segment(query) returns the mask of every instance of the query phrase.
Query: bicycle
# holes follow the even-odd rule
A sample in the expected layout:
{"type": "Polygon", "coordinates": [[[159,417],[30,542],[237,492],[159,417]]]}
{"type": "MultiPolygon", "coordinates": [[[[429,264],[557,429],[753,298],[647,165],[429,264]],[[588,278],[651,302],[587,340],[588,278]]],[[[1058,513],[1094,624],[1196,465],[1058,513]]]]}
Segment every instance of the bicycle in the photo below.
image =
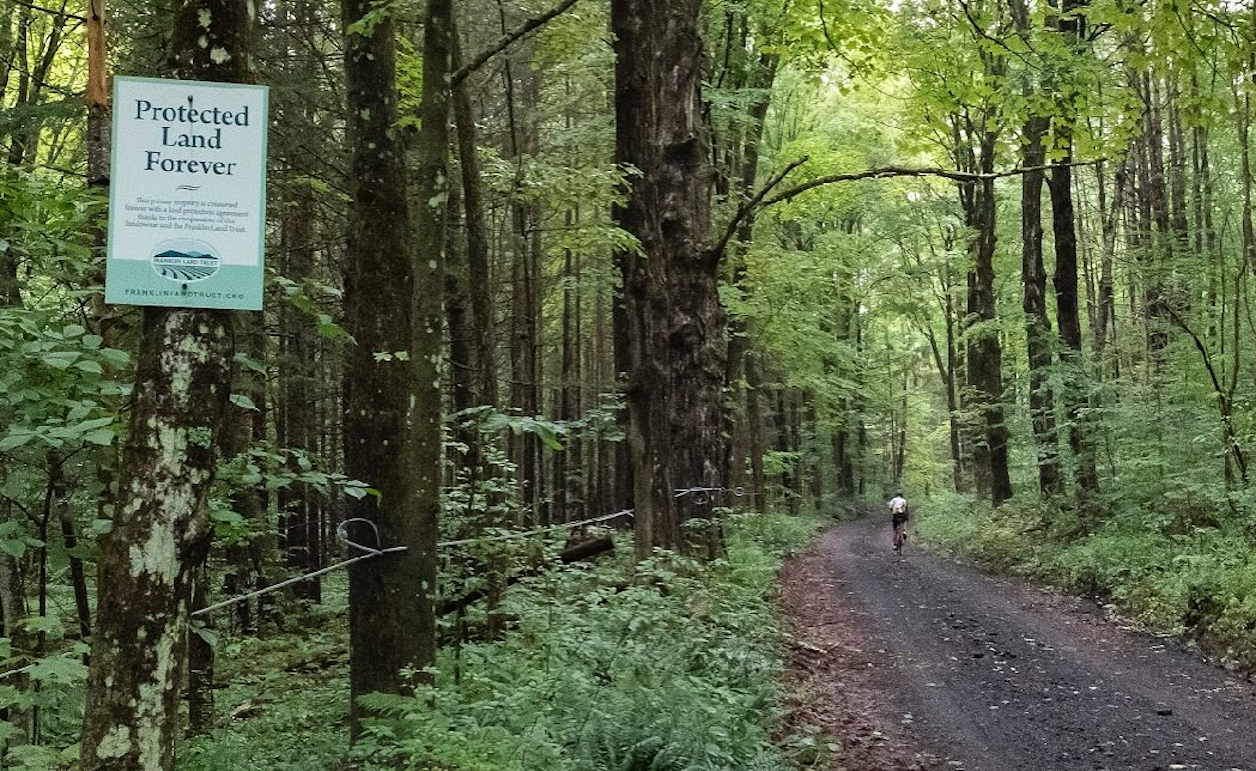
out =
{"type": "Polygon", "coordinates": [[[906,524],[906,520],[896,520],[893,524],[894,533],[893,540],[893,547],[896,554],[901,554],[903,546],[907,539],[906,524]]]}

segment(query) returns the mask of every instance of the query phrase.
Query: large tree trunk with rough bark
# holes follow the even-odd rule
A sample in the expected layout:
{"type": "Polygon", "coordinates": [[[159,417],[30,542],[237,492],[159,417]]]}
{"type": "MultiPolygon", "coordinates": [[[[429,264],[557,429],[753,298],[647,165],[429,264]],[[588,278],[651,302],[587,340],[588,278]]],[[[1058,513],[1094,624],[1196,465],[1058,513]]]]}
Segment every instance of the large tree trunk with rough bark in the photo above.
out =
{"type": "Polygon", "coordinates": [[[676,485],[721,487],[725,438],[721,435],[725,377],[725,316],[717,294],[717,256],[708,245],[710,218],[710,170],[701,109],[702,43],[699,33],[700,0],[678,0],[664,4],[647,0],[617,0],[612,3],[612,26],[616,39],[617,161],[640,169],[625,204],[615,212],[618,223],[639,240],[643,253],[622,259],[629,349],[628,402],[639,556],[656,546],[676,549],[682,545],[681,526],[686,519],[705,516],[709,509],[691,504],[698,496],[673,497],[676,485]]]}
{"type": "MultiPolygon", "coordinates": [[[[219,311],[148,308],[145,313],[129,439],[125,447],[112,530],[99,541],[97,618],[92,647],[82,745],[83,771],[169,771],[173,766],[180,688],[185,662],[187,623],[192,583],[209,547],[211,532],[206,503],[229,394],[232,347],[229,314],[219,311]]],[[[216,18],[228,17],[228,3],[213,2],[216,18]]]]}
{"type": "Polygon", "coordinates": [[[394,573],[392,589],[407,599],[407,622],[401,629],[413,641],[407,643],[408,666],[420,671],[436,662],[437,537],[441,502],[442,421],[441,360],[443,345],[441,289],[444,280],[447,213],[450,134],[453,13],[451,0],[429,0],[424,22],[423,68],[425,75],[420,113],[421,127],[415,143],[416,201],[413,230],[417,249],[412,310],[410,373],[412,396],[405,447],[406,496],[402,507],[408,522],[400,543],[409,549],[394,573]]]}
{"type": "MultiPolygon", "coordinates": [[[[80,767],[84,771],[169,771],[173,766],[180,686],[185,662],[188,609],[193,575],[205,557],[211,535],[206,502],[213,476],[215,455],[228,404],[233,343],[228,312],[147,307],[144,318],[129,436],[125,447],[112,530],[99,542],[97,615],[87,687],[80,767]]],[[[246,0],[188,0],[177,5],[172,49],[177,78],[245,83],[248,77],[248,41],[255,18],[246,0]]]]}
{"type": "MultiPolygon", "coordinates": [[[[443,234],[421,245],[427,252],[417,261],[411,237],[405,155],[397,123],[395,30],[391,16],[385,13],[366,29],[347,33],[345,49],[348,127],[351,146],[350,192],[354,201],[347,254],[346,299],[347,326],[355,339],[345,379],[345,466],[348,476],[365,481],[379,491],[379,499],[350,502],[346,516],[373,521],[382,546],[407,546],[409,550],[357,563],[350,569],[351,723],[354,735],[361,729],[359,697],[370,692],[398,693],[403,689],[402,669],[430,664],[434,645],[431,603],[435,513],[430,504],[441,481],[428,460],[427,446],[408,437],[407,419],[415,431],[431,430],[431,415],[411,410],[411,395],[430,410],[431,391],[440,389],[432,376],[420,395],[414,392],[417,370],[435,366],[440,358],[439,340],[432,350],[430,326],[439,331],[443,234]],[[415,282],[435,298],[437,317],[433,322],[428,305],[417,319],[413,304],[415,282]],[[425,331],[421,346],[414,339],[415,328],[425,331]],[[412,486],[422,479],[426,487],[416,493],[412,486]],[[422,276],[417,275],[416,262],[423,262],[422,276]]],[[[342,0],[343,22],[348,30],[376,8],[372,0],[342,0]]],[[[362,526],[349,529],[355,541],[373,545],[376,530],[362,526]]],[[[439,201],[428,201],[443,225],[445,202],[443,192],[439,201]]],[[[448,3],[432,2],[428,14],[448,13],[448,3]]],[[[449,89],[434,70],[433,84],[449,89]]],[[[446,26],[428,35],[448,34],[446,26]]]]}

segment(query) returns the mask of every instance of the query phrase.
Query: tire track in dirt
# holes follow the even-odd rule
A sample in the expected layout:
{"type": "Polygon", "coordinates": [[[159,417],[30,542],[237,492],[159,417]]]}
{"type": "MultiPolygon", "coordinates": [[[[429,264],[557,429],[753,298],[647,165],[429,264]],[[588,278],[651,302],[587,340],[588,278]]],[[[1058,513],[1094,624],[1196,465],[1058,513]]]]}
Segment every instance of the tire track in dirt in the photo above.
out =
{"type": "Polygon", "coordinates": [[[1158,771],[1184,769],[1256,771],[1256,690],[1247,681],[1212,667],[1177,642],[1144,634],[1120,625],[1091,603],[1055,594],[1012,579],[993,578],[910,546],[904,558],[896,558],[889,548],[890,526],[879,519],[842,524],[822,535],[807,552],[789,561],[782,574],[780,605],[792,635],[787,686],[791,694],[787,727],[818,726],[842,748],[826,760],[831,771],[930,771],[937,768],[970,771],[1158,771]]]}

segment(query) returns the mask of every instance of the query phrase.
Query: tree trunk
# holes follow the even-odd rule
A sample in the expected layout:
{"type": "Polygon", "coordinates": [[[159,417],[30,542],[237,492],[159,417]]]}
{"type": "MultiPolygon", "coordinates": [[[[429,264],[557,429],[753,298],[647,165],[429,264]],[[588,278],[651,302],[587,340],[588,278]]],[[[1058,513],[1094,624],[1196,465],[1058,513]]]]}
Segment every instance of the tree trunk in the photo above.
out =
{"type": "MultiPolygon", "coordinates": [[[[424,538],[433,512],[414,505],[409,473],[429,474],[424,495],[436,489],[440,478],[416,457],[407,435],[407,419],[423,421],[414,430],[429,430],[431,416],[409,415],[415,376],[396,353],[407,352],[413,365],[435,367],[441,350],[421,347],[413,337],[419,322],[434,326],[439,334],[441,321],[414,317],[415,288],[440,298],[439,260],[413,259],[415,246],[411,240],[405,154],[397,128],[396,55],[393,19],[386,13],[362,30],[347,33],[345,44],[348,132],[351,149],[350,187],[352,211],[346,258],[345,298],[347,327],[357,343],[350,352],[345,381],[344,458],[346,475],[366,482],[379,491],[379,500],[349,500],[346,516],[374,521],[382,546],[408,546],[408,551],[354,564],[350,570],[350,646],[351,731],[355,737],[361,729],[360,695],[373,692],[399,693],[402,689],[402,669],[430,664],[434,641],[430,592],[435,582],[424,583],[432,557],[424,538]],[[423,262],[423,282],[416,285],[417,263],[423,262]]],[[[343,27],[349,31],[376,8],[372,0],[342,0],[343,27]]],[[[356,542],[371,543],[374,531],[356,526],[349,533],[356,542]]],[[[436,62],[424,85],[441,86],[440,68],[436,62]]],[[[438,202],[423,197],[426,206],[438,206],[443,221],[445,201],[443,191],[438,202]]],[[[427,409],[435,378],[429,378],[421,400],[427,409]]],[[[443,248],[443,239],[421,243],[437,255],[443,248]]],[[[434,38],[448,31],[437,23],[424,28],[434,38]]],[[[447,8],[447,2],[429,3],[429,15],[447,8]]],[[[424,125],[425,130],[444,129],[443,117],[434,128],[424,125]]]]}
{"type": "MultiPolygon", "coordinates": [[[[32,636],[25,624],[29,612],[21,563],[8,552],[0,553],[0,634],[9,639],[11,649],[18,654],[9,659],[13,669],[20,669],[30,663],[29,653],[34,647],[32,636]]],[[[13,743],[29,743],[30,721],[29,711],[14,707],[6,709],[0,717],[14,725],[18,731],[13,743]]],[[[23,693],[29,686],[29,677],[22,671],[10,676],[10,685],[23,693]]],[[[8,499],[0,500],[0,522],[6,522],[13,518],[12,504],[8,499]]],[[[6,481],[6,469],[0,466],[0,482],[6,481]]],[[[4,752],[4,746],[0,743],[0,752],[4,752]]]]}
{"type": "MultiPolygon", "coordinates": [[[[457,144],[464,210],[464,225],[466,230],[467,274],[471,323],[472,328],[471,359],[476,381],[475,403],[497,406],[498,388],[496,373],[492,287],[489,266],[489,249],[484,210],[482,182],[477,145],[475,118],[470,99],[468,82],[464,78],[454,91],[454,112],[457,131],[457,144]]],[[[455,32],[452,38],[454,49],[454,67],[461,66],[459,38],[455,32]]]]}
{"type": "MultiPolygon", "coordinates": [[[[512,239],[511,387],[509,404],[524,416],[535,417],[541,414],[540,303],[539,204],[523,200],[522,189],[525,153],[536,151],[537,129],[532,122],[523,125],[519,118],[513,62],[508,55],[502,68],[508,124],[507,156],[515,162],[515,195],[509,205],[513,228],[512,239]]],[[[547,509],[543,511],[543,488],[545,484],[540,443],[535,433],[526,432],[512,436],[513,455],[518,466],[522,492],[524,524],[529,525],[541,521],[548,525],[547,509]]],[[[539,73],[529,70],[524,78],[525,91],[523,103],[531,106],[539,102],[539,73]]],[[[500,5],[502,34],[508,31],[504,7],[500,5]]]]}
{"type": "MultiPolygon", "coordinates": [[[[1069,425],[1069,444],[1077,464],[1076,487],[1079,507],[1087,511],[1098,491],[1097,469],[1085,426],[1082,408],[1085,404],[1088,379],[1084,359],[1078,292],[1078,250],[1072,184],[1073,115],[1067,102],[1061,101],[1055,141],[1063,157],[1052,167],[1049,185],[1052,204],[1056,263],[1054,281],[1059,329],[1064,346],[1062,353],[1064,406],[1069,425]]],[[[1078,0],[1064,0],[1063,8],[1070,13],[1060,19],[1059,27],[1068,44],[1075,49],[1081,44],[1085,16],[1075,12],[1085,3],[1078,0]]]]}
{"type": "Polygon", "coordinates": [[[1029,399],[1031,419],[1037,451],[1039,486],[1043,496],[1052,496],[1059,492],[1059,452],[1054,413],[1054,400],[1049,375],[1052,362],[1052,331],[1046,305],[1046,274],[1043,259],[1043,236],[1041,203],[1044,172],[1040,169],[1045,159],[1043,140],[1049,121],[1034,115],[1025,123],[1024,132],[1023,167],[1031,170],[1022,175],[1022,277],[1029,371],[1029,399]]]}
{"type": "Polygon", "coordinates": [[[953,484],[956,492],[963,492],[966,488],[965,461],[962,449],[962,431],[959,393],[960,379],[959,356],[956,338],[956,329],[957,323],[954,305],[953,276],[949,261],[946,266],[947,276],[947,284],[944,288],[943,314],[945,318],[947,355],[946,362],[945,381],[949,418],[948,422],[953,484]]]}
{"type": "MultiPolygon", "coordinates": [[[[211,532],[205,503],[213,476],[215,450],[225,414],[230,385],[231,340],[229,314],[219,311],[146,308],[129,437],[124,451],[119,498],[111,532],[101,538],[98,562],[99,590],[83,731],[83,771],[168,771],[173,767],[179,692],[186,648],[186,623],[193,575],[206,556],[211,532]]],[[[205,33],[223,42],[226,50],[239,52],[247,18],[243,2],[190,3],[192,16],[180,15],[179,25],[197,30],[194,5],[211,9],[215,24],[205,33]]],[[[185,33],[179,39],[178,51],[196,50],[185,33]]],[[[184,66],[179,74],[209,74],[213,70],[184,66]]]]}
{"type": "Polygon", "coordinates": [[[1097,321],[1093,329],[1097,373],[1102,373],[1105,354],[1111,336],[1115,335],[1115,292],[1113,272],[1113,264],[1116,250],[1117,224],[1124,205],[1124,191],[1127,174],[1124,166],[1118,166],[1114,178],[1113,202],[1109,208],[1106,204],[1106,180],[1103,172],[1104,164],[1098,164],[1096,168],[1099,208],[1103,220],[1100,277],[1099,281],[1097,321]]]}
{"type": "MultiPolygon", "coordinates": [[[[85,771],[169,771],[173,766],[180,682],[185,661],[188,606],[193,575],[208,549],[211,532],[206,503],[214,472],[215,452],[228,405],[232,352],[230,315],[221,311],[145,308],[129,434],[125,447],[113,528],[100,542],[97,615],[87,686],[80,767],[85,771]]],[[[243,83],[248,79],[248,42],[253,21],[251,4],[239,0],[188,0],[177,7],[172,47],[177,77],[243,83]]]]}
{"type": "MultiPolygon", "coordinates": [[[[968,383],[977,393],[977,408],[985,441],[977,443],[980,453],[975,464],[996,507],[1012,496],[1007,453],[1007,428],[1004,422],[1002,367],[1002,348],[997,329],[993,328],[996,317],[994,285],[994,260],[996,240],[996,210],[994,180],[987,176],[977,184],[975,233],[970,244],[975,267],[970,277],[969,313],[979,328],[968,330],[968,383]]],[[[981,134],[981,172],[988,174],[993,172],[996,138],[993,132],[982,129],[981,134]]]]}
{"type": "MultiPolygon", "coordinates": [[[[732,393],[725,419],[725,431],[729,439],[729,452],[723,474],[731,488],[744,488],[747,462],[751,447],[748,422],[748,399],[753,398],[747,389],[745,360],[752,341],[751,333],[743,319],[730,319],[726,379],[732,393]]],[[[754,197],[761,156],[760,148],[779,60],[776,54],[762,54],[751,79],[751,86],[762,95],[754,99],[748,111],[749,123],[741,155],[737,162],[739,166],[739,192],[742,203],[754,197]]],[[[746,269],[743,251],[753,238],[754,220],[750,214],[741,225],[737,233],[738,245],[734,247],[732,274],[732,283],[743,293],[751,291],[745,283],[746,269]]]]}
{"type": "MultiPolygon", "coordinates": [[[[463,208],[460,184],[450,181],[446,218],[446,264],[444,281],[445,321],[449,336],[448,361],[452,411],[457,415],[477,404],[477,376],[473,357],[474,337],[466,252],[460,239],[458,225],[463,208]]],[[[455,419],[453,427],[453,440],[466,447],[459,462],[450,462],[450,473],[455,474],[459,468],[474,469],[479,467],[478,433],[473,424],[461,419],[455,419]]]]}
{"type": "MultiPolygon", "coordinates": [[[[404,513],[408,516],[402,542],[409,549],[389,588],[405,597],[408,606],[402,631],[414,641],[407,644],[407,666],[420,670],[435,663],[436,647],[437,538],[441,503],[442,426],[441,357],[443,350],[441,292],[444,276],[448,188],[448,160],[452,95],[449,85],[453,52],[453,0],[429,0],[424,23],[423,70],[425,74],[420,114],[421,126],[415,145],[416,199],[419,203],[415,213],[414,228],[415,243],[423,250],[415,261],[411,357],[409,363],[412,399],[407,421],[404,513]]],[[[429,676],[419,673],[419,680],[427,681],[429,676]]]]}
{"type": "MultiPolygon", "coordinates": [[[[206,615],[196,620],[188,637],[189,652],[188,677],[188,732],[193,735],[204,733],[210,728],[213,717],[213,691],[214,653],[207,637],[213,628],[212,618],[206,615]]],[[[198,610],[208,606],[210,594],[208,565],[202,564],[195,574],[191,609],[198,610]]]]}
{"type": "Polygon", "coordinates": [[[1054,282],[1061,338],[1064,344],[1063,358],[1065,409],[1069,424],[1069,445],[1078,465],[1076,484],[1080,503],[1085,507],[1098,491],[1098,477],[1094,458],[1083,423],[1082,408],[1084,404],[1087,380],[1083,357],[1081,324],[1078,299],[1077,246],[1071,179],[1071,151],[1063,161],[1052,169],[1050,185],[1052,203],[1056,258],[1054,282]]]}
{"type": "MultiPolygon", "coordinates": [[[[315,418],[317,360],[316,355],[316,328],[308,312],[285,305],[281,311],[284,327],[284,367],[282,373],[282,404],[278,410],[283,419],[282,446],[311,456],[317,453],[317,429],[315,418]]],[[[287,565],[297,573],[314,572],[323,566],[319,522],[319,509],[316,494],[309,486],[299,483],[279,491],[280,531],[287,565]]],[[[296,184],[291,189],[283,223],[285,276],[302,286],[313,274],[316,254],[315,243],[316,202],[312,190],[306,185],[296,184]]],[[[295,584],[294,594],[303,600],[321,602],[321,582],[318,577],[295,584]]],[[[296,120],[309,131],[313,130],[305,106],[289,105],[298,115],[296,120]]],[[[290,471],[299,472],[300,466],[295,457],[290,463],[290,471]]],[[[257,392],[260,398],[264,390],[259,388],[257,392]]]]}
{"type": "Polygon", "coordinates": [[[700,0],[681,0],[664,4],[643,0],[615,0],[612,4],[612,28],[616,38],[617,161],[641,170],[624,205],[615,212],[618,223],[639,240],[644,255],[627,255],[623,262],[630,357],[628,399],[640,557],[653,546],[681,547],[681,523],[707,513],[686,499],[677,507],[672,492],[674,485],[720,487],[725,454],[722,417],[725,376],[725,317],[717,294],[717,258],[708,246],[710,174],[701,105],[702,43],[699,32],[700,0]]]}
{"type": "Polygon", "coordinates": [[[750,490],[752,509],[758,512],[767,511],[765,472],[764,468],[765,438],[765,424],[762,405],[762,378],[758,358],[752,350],[746,357],[745,362],[747,389],[746,393],[748,433],[749,437],[748,444],[751,474],[750,479],[750,490]]]}

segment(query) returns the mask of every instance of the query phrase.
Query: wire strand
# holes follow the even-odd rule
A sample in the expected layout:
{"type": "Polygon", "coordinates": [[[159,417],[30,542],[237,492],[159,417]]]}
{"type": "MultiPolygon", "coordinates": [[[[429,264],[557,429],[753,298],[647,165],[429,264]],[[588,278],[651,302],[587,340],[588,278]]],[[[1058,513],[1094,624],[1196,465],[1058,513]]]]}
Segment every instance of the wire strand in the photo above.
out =
{"type": "MultiPolygon", "coordinates": [[[[373,528],[378,542],[378,529],[373,521],[360,518],[354,518],[341,523],[337,528],[337,537],[345,547],[358,549],[363,553],[312,572],[290,578],[272,585],[220,601],[192,612],[189,617],[195,617],[267,594],[286,587],[338,570],[346,568],[355,563],[392,553],[408,551],[407,546],[397,546],[386,548],[374,548],[357,543],[347,538],[347,525],[356,522],[363,522],[373,528]]],[[[513,540],[554,531],[564,530],[607,521],[626,516],[631,517],[635,513],[630,508],[613,513],[580,521],[538,528],[522,532],[438,542],[437,549],[483,542],[513,540]]]]}

